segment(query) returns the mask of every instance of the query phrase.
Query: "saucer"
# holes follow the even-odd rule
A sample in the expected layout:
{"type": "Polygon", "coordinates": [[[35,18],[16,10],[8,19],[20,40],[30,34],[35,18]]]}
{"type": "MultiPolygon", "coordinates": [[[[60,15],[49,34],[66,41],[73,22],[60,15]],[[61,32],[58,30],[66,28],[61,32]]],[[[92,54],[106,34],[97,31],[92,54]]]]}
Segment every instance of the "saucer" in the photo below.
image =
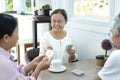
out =
{"type": "Polygon", "coordinates": [[[62,72],[66,70],[67,69],[66,66],[63,66],[58,70],[50,68],[48,70],[52,72],[62,72]]]}

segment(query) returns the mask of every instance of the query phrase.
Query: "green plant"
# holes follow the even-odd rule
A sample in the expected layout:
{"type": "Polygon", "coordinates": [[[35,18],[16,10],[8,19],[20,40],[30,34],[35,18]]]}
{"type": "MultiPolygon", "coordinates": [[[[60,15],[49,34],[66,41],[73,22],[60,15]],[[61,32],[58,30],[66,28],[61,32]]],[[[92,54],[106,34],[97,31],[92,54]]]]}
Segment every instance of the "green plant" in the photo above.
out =
{"type": "Polygon", "coordinates": [[[51,8],[49,4],[47,4],[43,6],[42,9],[45,10],[51,10],[51,8]]]}
{"type": "Polygon", "coordinates": [[[107,55],[107,51],[111,49],[112,47],[111,43],[109,39],[104,39],[101,44],[102,47],[105,51],[105,57],[109,56],[107,55]]]}
{"type": "Polygon", "coordinates": [[[6,10],[8,11],[12,11],[13,9],[13,4],[12,0],[6,0],[6,10]]]}

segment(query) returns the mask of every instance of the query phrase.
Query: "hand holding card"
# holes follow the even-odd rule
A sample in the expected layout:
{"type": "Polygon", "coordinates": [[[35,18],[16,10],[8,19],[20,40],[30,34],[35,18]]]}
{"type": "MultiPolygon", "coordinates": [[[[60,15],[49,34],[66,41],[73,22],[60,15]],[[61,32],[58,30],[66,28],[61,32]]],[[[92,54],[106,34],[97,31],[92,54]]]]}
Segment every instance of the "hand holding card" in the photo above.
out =
{"type": "Polygon", "coordinates": [[[67,44],[65,50],[67,51],[71,49],[72,49],[73,45],[71,44],[68,45],[67,44]]]}
{"type": "Polygon", "coordinates": [[[48,48],[45,54],[49,59],[53,56],[53,50],[49,49],[48,48]]]}

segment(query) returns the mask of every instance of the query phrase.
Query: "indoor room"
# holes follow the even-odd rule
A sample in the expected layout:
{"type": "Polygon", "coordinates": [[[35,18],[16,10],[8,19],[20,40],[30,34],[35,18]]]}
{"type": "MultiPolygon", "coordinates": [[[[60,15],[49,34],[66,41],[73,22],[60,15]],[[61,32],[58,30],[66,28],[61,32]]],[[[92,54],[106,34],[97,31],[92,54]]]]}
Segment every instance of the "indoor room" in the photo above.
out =
{"type": "MultiPolygon", "coordinates": [[[[100,58],[102,54],[103,58],[106,53],[109,57],[110,56],[112,51],[116,49],[114,47],[110,45],[108,49],[104,48],[103,40],[112,40],[109,36],[110,31],[112,26],[111,26],[116,15],[120,12],[120,8],[119,5],[120,1],[118,0],[0,0],[0,13],[3,13],[14,16],[17,19],[18,23],[18,33],[19,37],[18,41],[14,47],[9,50],[10,53],[15,57],[14,60],[17,64],[29,64],[26,60],[26,55],[29,50],[39,48],[39,52],[36,54],[40,55],[41,51],[42,51],[40,43],[42,43],[41,40],[43,40],[44,36],[45,36],[46,32],[51,32],[52,28],[54,28],[52,24],[53,23],[55,22],[56,24],[61,22],[62,24],[62,21],[56,21],[52,20],[52,15],[54,15],[54,12],[53,14],[51,13],[57,9],[63,9],[66,11],[68,19],[67,17],[66,22],[63,29],[71,35],[72,37],[74,45],[68,45],[64,46],[65,48],[64,52],[66,52],[67,54],[68,48],[73,49],[75,44],[75,53],[74,57],[78,59],[72,61],[68,60],[70,64],[63,63],[66,59],[61,62],[62,65],[66,65],[60,70],[52,70],[49,68],[48,70],[42,71],[39,75],[37,80],[55,80],[59,78],[59,80],[93,80],[93,79],[98,72],[103,66],[105,62],[106,58],[101,64],[103,65],[99,67],[97,67],[96,58],[100,58]],[[79,63],[75,64],[77,60],[79,63]],[[71,77],[68,77],[68,73],[69,75],[71,77]]],[[[53,42],[49,43],[46,40],[46,44],[51,48],[52,44],[54,43],[54,47],[56,45],[56,48],[59,48],[58,51],[62,53],[63,46],[62,48],[57,47],[57,43],[53,42]]],[[[51,52],[49,53],[51,53],[50,58],[55,54],[55,51],[51,52]]],[[[58,39],[60,43],[60,46],[61,47],[62,43],[61,37],[60,39],[58,39]]],[[[58,57],[62,55],[60,54],[59,54],[58,57]]],[[[102,79],[105,80],[107,79],[102,79]]]]}

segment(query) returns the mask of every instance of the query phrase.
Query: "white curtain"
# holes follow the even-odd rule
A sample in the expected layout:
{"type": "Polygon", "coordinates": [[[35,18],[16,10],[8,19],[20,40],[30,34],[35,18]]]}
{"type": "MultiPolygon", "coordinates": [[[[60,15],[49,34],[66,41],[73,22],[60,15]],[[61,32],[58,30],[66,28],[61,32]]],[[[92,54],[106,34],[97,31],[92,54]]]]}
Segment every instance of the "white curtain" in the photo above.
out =
{"type": "Polygon", "coordinates": [[[17,13],[25,12],[25,0],[17,0],[16,4],[18,5],[16,5],[17,9],[17,13]]]}
{"type": "Polygon", "coordinates": [[[1,12],[5,11],[5,0],[0,0],[0,12],[1,12]]]}
{"type": "Polygon", "coordinates": [[[74,5],[74,0],[51,0],[52,4],[52,10],[54,10],[60,8],[65,9],[66,10],[68,14],[68,18],[70,19],[73,15],[74,6],[73,3],[74,5]]]}

